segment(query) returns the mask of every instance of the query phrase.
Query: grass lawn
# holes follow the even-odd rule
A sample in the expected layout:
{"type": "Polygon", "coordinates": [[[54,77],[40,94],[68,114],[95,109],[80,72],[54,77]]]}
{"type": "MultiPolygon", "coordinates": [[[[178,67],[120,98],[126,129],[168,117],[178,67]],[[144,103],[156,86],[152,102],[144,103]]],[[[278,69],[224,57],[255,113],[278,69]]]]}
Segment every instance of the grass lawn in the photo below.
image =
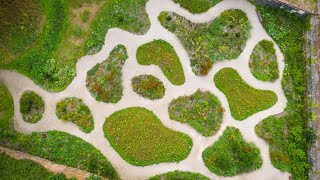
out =
{"type": "Polygon", "coordinates": [[[174,49],[169,43],[163,40],[155,40],[153,41],[145,44],[139,47],[137,51],[136,57],[139,64],[144,65],[149,65],[153,64],[159,66],[164,74],[172,84],[176,85],[180,85],[184,84],[185,80],[184,72],[179,58],[174,49]]]}
{"type": "Polygon", "coordinates": [[[20,100],[20,111],[22,115],[23,120],[30,123],[37,123],[42,118],[44,111],[45,105],[43,100],[41,96],[32,91],[25,91],[22,96],[20,100]]]}
{"type": "Polygon", "coordinates": [[[273,42],[266,40],[261,40],[255,47],[251,55],[249,63],[250,69],[254,77],[255,77],[260,80],[265,81],[270,81],[272,82],[279,78],[279,73],[277,59],[274,47],[273,42]]]}
{"type": "Polygon", "coordinates": [[[237,128],[231,127],[227,127],[220,139],[211,146],[206,149],[202,154],[202,156],[206,166],[214,173],[220,176],[234,176],[239,174],[251,172],[261,167],[262,163],[262,160],[260,156],[260,150],[252,143],[247,143],[243,138],[240,132],[237,128]]]}
{"type": "Polygon", "coordinates": [[[15,131],[12,120],[14,111],[13,100],[10,93],[4,85],[0,83],[0,114],[1,112],[0,121],[0,145],[28,153],[34,156],[38,156],[52,161],[56,163],[78,168],[112,179],[119,179],[119,176],[114,168],[101,152],[91,145],[80,138],[74,136],[67,133],[56,131],[52,131],[41,133],[37,133],[35,132],[30,135],[25,135],[15,131]]]}
{"type": "Polygon", "coordinates": [[[122,158],[132,165],[140,166],[144,166],[161,163],[162,162],[178,162],[186,158],[190,152],[193,143],[190,137],[185,134],[169,129],[163,125],[159,119],[150,111],[141,107],[134,107],[121,110],[114,113],[106,119],[103,127],[105,135],[114,149],[119,153],[122,158]]]}
{"type": "Polygon", "coordinates": [[[162,174],[154,176],[150,178],[148,179],[150,180],[208,180],[210,179],[200,173],[196,173],[184,171],[180,171],[176,170],[176,171],[169,172],[162,174]]]}
{"type": "Polygon", "coordinates": [[[197,90],[195,93],[189,96],[183,96],[173,100],[169,106],[169,114],[171,119],[176,120],[183,123],[187,123],[194,128],[204,136],[211,136],[215,134],[219,130],[222,120],[224,110],[220,102],[213,94],[208,91],[197,90]]]}
{"type": "Polygon", "coordinates": [[[133,78],[132,79],[132,83],[133,91],[145,98],[153,100],[156,99],[161,99],[165,94],[165,88],[163,84],[157,77],[150,75],[141,75],[133,78]]]}
{"type": "Polygon", "coordinates": [[[128,58],[126,49],[123,45],[119,45],[113,49],[110,53],[109,57],[103,62],[96,65],[90,70],[87,73],[86,85],[90,92],[93,97],[98,101],[109,103],[117,103],[122,97],[123,90],[122,81],[122,68],[128,58]]]}
{"type": "Polygon", "coordinates": [[[231,115],[237,120],[243,120],[256,113],[270,108],[276,103],[278,99],[276,94],[269,90],[262,90],[256,89],[248,85],[240,76],[237,71],[231,68],[224,68],[214,75],[214,80],[215,84],[220,91],[224,93],[227,98],[231,111],[231,115]]]}
{"type": "Polygon", "coordinates": [[[0,153],[0,169],[1,179],[32,179],[55,180],[53,179],[59,180],[63,180],[68,179],[62,174],[54,174],[45,169],[43,166],[33,161],[29,160],[19,160],[15,159],[4,153],[0,153]]]}
{"type": "Polygon", "coordinates": [[[209,72],[213,64],[218,61],[229,60],[237,58],[243,50],[246,42],[250,35],[251,26],[245,13],[240,10],[226,10],[217,18],[210,22],[201,24],[196,24],[173,12],[162,12],[158,18],[162,25],[171,32],[175,34],[180,40],[184,47],[188,52],[192,69],[195,74],[200,76],[205,75],[209,72]]]}
{"type": "Polygon", "coordinates": [[[90,110],[84,103],[81,99],[73,97],[68,98],[64,99],[56,104],[56,114],[59,119],[66,121],[70,121],[76,124],[83,132],[87,133],[91,132],[94,128],[94,124],[93,117],[90,110]]]}
{"type": "Polygon", "coordinates": [[[182,7],[186,9],[192,13],[196,14],[197,13],[201,13],[205,12],[210,9],[210,8],[214,6],[222,0],[174,0],[174,2],[178,3],[182,7]]]}

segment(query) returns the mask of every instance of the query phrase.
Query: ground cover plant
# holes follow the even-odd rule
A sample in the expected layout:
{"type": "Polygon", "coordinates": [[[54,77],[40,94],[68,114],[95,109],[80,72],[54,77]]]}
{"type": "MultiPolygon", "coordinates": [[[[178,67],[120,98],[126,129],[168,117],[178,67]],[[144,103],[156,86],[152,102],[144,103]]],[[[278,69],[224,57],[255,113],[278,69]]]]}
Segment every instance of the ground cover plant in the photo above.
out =
{"type": "Polygon", "coordinates": [[[240,10],[226,10],[217,18],[210,22],[201,24],[193,23],[185,18],[175,13],[169,12],[162,12],[158,18],[162,25],[178,37],[190,56],[190,62],[194,73],[199,76],[207,74],[215,62],[221,61],[227,59],[229,60],[237,58],[243,50],[246,42],[250,35],[251,26],[244,12],[240,10]]]}
{"type": "Polygon", "coordinates": [[[261,167],[262,163],[262,160],[260,156],[260,150],[252,143],[247,143],[243,138],[240,132],[237,128],[231,127],[227,127],[220,139],[211,146],[206,149],[202,154],[203,159],[205,164],[209,169],[211,171],[216,174],[220,176],[234,176],[239,174],[251,172],[261,167]]]}
{"type": "Polygon", "coordinates": [[[169,106],[169,113],[170,119],[178,121],[183,123],[187,123],[194,128],[204,136],[210,136],[215,134],[219,130],[222,120],[224,110],[219,100],[213,94],[208,91],[197,90],[196,92],[189,96],[183,96],[173,100],[169,106]]]}
{"type": "Polygon", "coordinates": [[[176,170],[176,171],[169,172],[154,176],[148,179],[151,180],[208,180],[210,179],[200,173],[196,173],[184,171],[180,171],[176,170]]]}
{"type": "Polygon", "coordinates": [[[37,163],[33,161],[29,160],[19,160],[15,159],[4,153],[0,153],[0,169],[1,179],[42,179],[47,180],[52,179],[50,180],[57,179],[61,180],[68,179],[62,174],[54,174],[46,170],[44,167],[37,163]]]}
{"type": "Polygon", "coordinates": [[[228,101],[232,117],[238,120],[243,120],[256,113],[270,108],[276,103],[278,99],[276,94],[269,90],[262,90],[256,89],[248,85],[241,77],[235,69],[229,68],[224,68],[216,73],[214,77],[214,82],[217,87],[220,91],[224,93],[228,101]]]}
{"type": "Polygon", "coordinates": [[[201,13],[205,12],[210,9],[210,8],[214,6],[222,0],[174,0],[174,2],[178,3],[182,7],[186,9],[192,13],[201,13]]]}
{"type": "Polygon", "coordinates": [[[85,104],[82,99],[77,98],[73,97],[69,97],[71,98],[66,98],[57,103],[56,108],[56,114],[59,119],[66,121],[70,121],[76,124],[83,132],[87,133],[91,132],[94,128],[94,124],[93,117],[89,108],[85,104]]]}
{"type": "Polygon", "coordinates": [[[165,94],[165,88],[163,84],[159,79],[154,76],[150,75],[140,75],[133,78],[132,79],[132,83],[133,91],[142,96],[143,97],[153,100],[156,99],[161,99],[165,94]]]}
{"type": "Polygon", "coordinates": [[[20,102],[20,111],[22,115],[23,120],[30,123],[37,123],[42,118],[44,111],[45,105],[43,100],[41,96],[32,91],[25,91],[21,97],[20,102]]]}
{"type": "Polygon", "coordinates": [[[249,66],[252,73],[254,77],[260,80],[265,81],[270,81],[272,82],[279,78],[279,73],[277,59],[275,52],[274,46],[272,42],[267,40],[261,40],[255,47],[250,57],[249,66]]]}
{"type": "Polygon", "coordinates": [[[143,166],[165,162],[177,162],[186,158],[190,152],[193,143],[190,137],[185,134],[174,131],[165,127],[154,113],[142,107],[131,107],[116,112],[107,118],[104,124],[103,129],[106,137],[114,149],[119,153],[122,158],[132,165],[143,166]]]}
{"type": "Polygon", "coordinates": [[[121,99],[123,91],[122,80],[122,68],[125,62],[128,58],[126,49],[123,45],[119,45],[113,49],[110,53],[109,57],[103,62],[96,65],[90,70],[87,73],[86,85],[90,92],[93,97],[98,101],[109,103],[117,103],[121,99]]]}
{"type": "Polygon", "coordinates": [[[159,66],[164,74],[172,84],[176,85],[180,85],[184,84],[185,80],[184,72],[179,58],[174,49],[169,43],[163,40],[154,40],[154,41],[147,43],[143,45],[138,48],[136,58],[139,64],[144,65],[149,65],[153,64],[159,66]]]}
{"type": "Polygon", "coordinates": [[[101,152],[88,143],[81,139],[70,134],[58,131],[52,131],[41,133],[35,132],[29,135],[22,134],[16,131],[13,124],[13,118],[14,109],[12,96],[6,87],[0,83],[0,110],[1,114],[0,119],[0,145],[28,153],[34,156],[38,156],[50,160],[54,162],[72,167],[79,168],[95,174],[101,175],[110,179],[119,179],[118,174],[114,168],[101,152]]]}

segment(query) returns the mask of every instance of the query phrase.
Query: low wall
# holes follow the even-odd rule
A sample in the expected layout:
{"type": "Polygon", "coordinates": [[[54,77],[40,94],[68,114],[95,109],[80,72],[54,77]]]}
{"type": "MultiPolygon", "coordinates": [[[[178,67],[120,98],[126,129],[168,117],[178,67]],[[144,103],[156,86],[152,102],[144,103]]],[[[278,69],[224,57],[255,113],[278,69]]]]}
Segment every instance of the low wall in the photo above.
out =
{"type": "Polygon", "coordinates": [[[278,8],[284,9],[293,13],[294,13],[298,14],[302,16],[310,14],[313,14],[310,12],[297,7],[291,5],[280,1],[278,0],[252,0],[260,4],[272,6],[278,8]]]}

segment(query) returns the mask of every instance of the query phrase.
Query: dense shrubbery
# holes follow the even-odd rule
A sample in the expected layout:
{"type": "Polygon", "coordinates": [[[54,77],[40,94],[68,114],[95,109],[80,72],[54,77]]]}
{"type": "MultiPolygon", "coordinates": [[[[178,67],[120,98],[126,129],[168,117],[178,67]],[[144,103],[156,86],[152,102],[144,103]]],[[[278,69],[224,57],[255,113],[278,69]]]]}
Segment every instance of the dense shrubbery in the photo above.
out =
{"type": "Polygon", "coordinates": [[[133,91],[142,96],[143,97],[153,100],[156,99],[160,99],[164,96],[165,92],[165,88],[163,84],[159,79],[154,76],[150,75],[142,75],[132,78],[132,83],[133,91]]]}
{"type": "Polygon", "coordinates": [[[222,120],[223,112],[224,110],[220,102],[213,94],[208,91],[203,92],[199,90],[193,94],[189,96],[183,96],[176,99],[171,102],[169,106],[169,115],[171,119],[176,120],[180,122],[187,123],[194,128],[204,136],[210,136],[215,134],[219,130],[222,120]]]}
{"type": "Polygon", "coordinates": [[[148,179],[149,180],[208,180],[210,179],[200,173],[196,173],[184,171],[171,171],[173,172],[169,172],[154,176],[148,179]]]}
{"type": "Polygon", "coordinates": [[[201,13],[205,12],[215,5],[221,1],[222,0],[174,0],[174,2],[179,3],[181,7],[185,8],[186,9],[192,13],[201,13]]]}
{"type": "Polygon", "coordinates": [[[243,50],[246,42],[250,35],[249,34],[251,27],[245,13],[240,10],[226,10],[219,17],[208,23],[202,24],[196,24],[175,13],[169,12],[162,12],[158,18],[162,25],[170,31],[177,35],[180,40],[188,52],[189,56],[190,56],[191,66],[196,75],[206,75],[209,71],[215,62],[227,59],[231,60],[237,58],[243,50]]]}
{"type": "Polygon", "coordinates": [[[32,91],[28,91],[24,92],[20,100],[20,111],[24,120],[25,121],[31,123],[37,123],[42,118],[44,111],[45,105],[43,100],[41,96],[32,91]]]}

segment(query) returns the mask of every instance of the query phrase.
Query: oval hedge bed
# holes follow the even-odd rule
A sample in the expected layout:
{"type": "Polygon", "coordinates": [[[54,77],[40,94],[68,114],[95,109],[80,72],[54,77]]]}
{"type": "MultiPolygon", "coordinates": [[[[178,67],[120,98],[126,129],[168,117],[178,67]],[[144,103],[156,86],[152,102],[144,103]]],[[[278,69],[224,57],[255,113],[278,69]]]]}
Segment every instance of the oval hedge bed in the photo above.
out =
{"type": "Polygon", "coordinates": [[[159,79],[154,76],[150,75],[139,75],[141,76],[137,76],[132,79],[132,83],[133,91],[145,98],[153,100],[157,99],[161,99],[164,96],[165,92],[165,88],[163,84],[159,79]]]}
{"type": "Polygon", "coordinates": [[[45,107],[45,106],[44,102],[41,96],[32,91],[25,91],[22,96],[20,100],[20,111],[22,115],[23,120],[30,123],[36,123],[42,119],[45,107]]]}

